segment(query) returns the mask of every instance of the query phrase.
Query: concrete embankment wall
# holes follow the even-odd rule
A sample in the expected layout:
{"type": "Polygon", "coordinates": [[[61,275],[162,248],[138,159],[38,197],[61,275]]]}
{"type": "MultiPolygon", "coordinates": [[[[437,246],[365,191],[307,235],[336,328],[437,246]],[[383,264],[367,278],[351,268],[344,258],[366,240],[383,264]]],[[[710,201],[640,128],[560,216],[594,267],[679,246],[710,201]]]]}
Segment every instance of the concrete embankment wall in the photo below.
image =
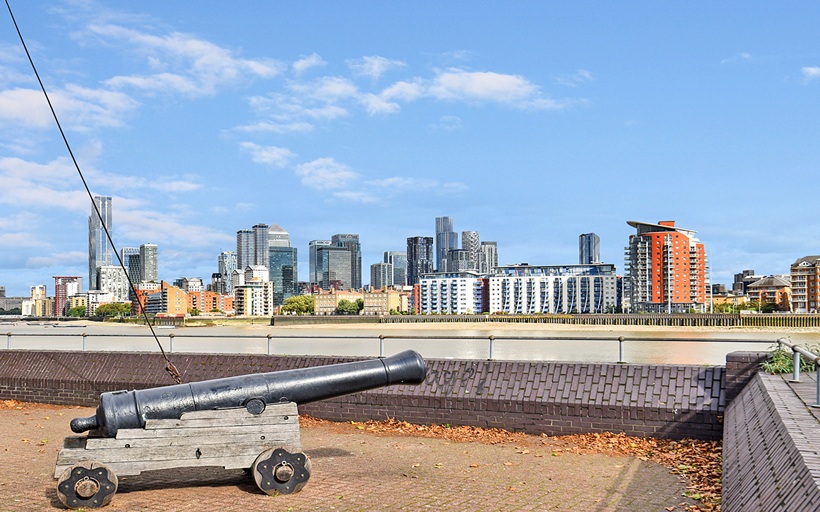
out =
{"type": "MultiPolygon", "coordinates": [[[[496,427],[529,433],[554,435],[587,432],[614,431],[631,435],[676,438],[720,439],[725,401],[725,366],[602,364],[555,362],[460,360],[428,360],[428,375],[424,384],[417,386],[400,385],[363,392],[299,406],[302,413],[333,420],[359,421],[393,418],[410,422],[496,427]]],[[[32,351],[0,350],[0,398],[63,404],[96,405],[100,392],[124,389],[135,389],[173,384],[160,355],[147,353],[32,351]]],[[[186,382],[246,374],[345,362],[354,359],[344,357],[187,354],[175,353],[172,358],[186,382]]]]}
{"type": "Polygon", "coordinates": [[[812,511],[820,509],[820,426],[814,416],[806,411],[806,404],[796,395],[782,376],[758,373],[727,407],[724,438],[722,510],[726,512],[765,511],[812,511]]]}

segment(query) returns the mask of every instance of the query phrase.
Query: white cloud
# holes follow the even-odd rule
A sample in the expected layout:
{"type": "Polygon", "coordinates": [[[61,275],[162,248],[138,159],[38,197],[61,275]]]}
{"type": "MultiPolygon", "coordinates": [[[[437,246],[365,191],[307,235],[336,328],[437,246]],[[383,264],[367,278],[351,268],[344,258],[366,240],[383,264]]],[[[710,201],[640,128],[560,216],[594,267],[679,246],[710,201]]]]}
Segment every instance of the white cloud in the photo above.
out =
{"type": "Polygon", "coordinates": [[[361,103],[364,105],[367,112],[372,115],[377,114],[393,114],[398,112],[402,109],[399,104],[388,100],[381,96],[373,94],[366,94],[361,97],[361,103]]]}
{"type": "Polygon", "coordinates": [[[365,56],[360,59],[347,61],[348,66],[353,72],[356,75],[368,77],[374,80],[378,80],[383,74],[391,70],[400,69],[406,66],[404,62],[397,60],[393,60],[378,56],[365,56]]]}
{"type": "Polygon", "coordinates": [[[452,69],[441,73],[433,80],[429,88],[429,93],[437,99],[454,100],[486,100],[507,103],[525,100],[533,97],[537,91],[534,85],[522,77],[515,75],[507,75],[491,72],[472,72],[456,69],[452,69]]]}
{"type": "Polygon", "coordinates": [[[380,95],[387,99],[391,99],[407,101],[413,101],[421,97],[426,93],[423,85],[420,80],[413,82],[401,81],[393,84],[382,91],[380,95]]]}
{"type": "Polygon", "coordinates": [[[457,116],[447,115],[449,116],[442,116],[437,124],[432,127],[440,130],[453,131],[461,129],[462,125],[462,119],[457,116]]]}
{"type": "Polygon", "coordinates": [[[161,178],[149,182],[150,188],[160,191],[177,193],[182,192],[190,192],[201,189],[203,185],[200,183],[194,181],[170,178],[161,178]]]}
{"type": "Polygon", "coordinates": [[[318,190],[343,188],[351,182],[358,178],[359,175],[343,164],[336,161],[332,158],[322,158],[297,166],[296,173],[301,179],[301,181],[304,185],[318,190]]]}
{"type": "Polygon", "coordinates": [[[370,194],[360,191],[342,191],[338,192],[334,192],[332,196],[342,199],[353,202],[361,203],[366,204],[370,204],[378,202],[378,199],[370,194]]]}
{"type": "Polygon", "coordinates": [[[27,258],[25,266],[28,268],[40,268],[78,266],[87,265],[88,261],[88,253],[79,251],[66,251],[44,256],[34,256],[27,258]]]}
{"type": "Polygon", "coordinates": [[[272,133],[279,134],[302,133],[308,133],[314,130],[314,126],[310,123],[304,122],[278,123],[264,121],[252,124],[237,127],[232,130],[248,133],[272,133]]]}
{"type": "Polygon", "coordinates": [[[358,88],[353,82],[346,78],[335,76],[326,76],[309,83],[294,83],[290,85],[290,89],[295,93],[305,95],[309,98],[316,100],[328,101],[330,102],[357,97],[358,93],[358,88]]]}
{"type": "Polygon", "coordinates": [[[89,200],[84,190],[79,190],[77,186],[76,173],[68,158],[59,158],[46,164],[30,162],[17,158],[0,158],[0,204],[6,204],[30,208],[45,207],[57,207],[75,211],[84,211],[88,210],[89,200]]]}
{"type": "MultiPolygon", "coordinates": [[[[49,96],[61,123],[83,131],[96,126],[120,126],[124,115],[136,108],[137,103],[125,94],[97,89],[89,89],[69,84],[65,89],[49,91],[49,96]]],[[[17,89],[0,91],[0,120],[18,127],[24,127],[40,129],[48,128],[54,126],[54,120],[42,91],[34,89],[17,89]]]]}
{"type": "Polygon", "coordinates": [[[296,155],[288,149],[274,146],[264,146],[250,142],[242,142],[239,147],[244,151],[250,153],[252,161],[256,163],[265,164],[281,168],[286,167],[289,163],[296,155]]]}
{"type": "Polygon", "coordinates": [[[741,61],[752,61],[752,55],[747,52],[742,52],[738,54],[725,59],[721,60],[721,64],[727,64],[736,62],[741,61]]]}
{"type": "Polygon", "coordinates": [[[8,247],[23,248],[34,248],[47,246],[46,244],[33,234],[29,232],[18,232],[16,233],[0,233],[0,246],[8,248],[8,247]]]}
{"type": "Polygon", "coordinates": [[[154,35],[112,24],[97,24],[86,28],[90,33],[109,42],[126,44],[129,50],[143,54],[149,67],[158,72],[145,74],[114,77],[105,82],[108,86],[119,87],[129,86],[147,90],[202,95],[212,95],[222,88],[237,84],[252,77],[269,78],[279,75],[285,69],[282,64],[270,59],[245,59],[237,57],[230,50],[186,34],[175,32],[165,35],[154,35]]]}
{"type": "Polygon", "coordinates": [[[313,68],[318,67],[322,67],[327,64],[325,60],[321,58],[318,54],[314,53],[309,56],[303,58],[293,63],[293,69],[297,76],[302,74],[306,71],[313,68]]]}
{"type": "Polygon", "coordinates": [[[585,83],[591,82],[595,79],[592,73],[584,69],[580,69],[572,74],[560,76],[555,80],[561,84],[570,87],[577,87],[585,83]]]}
{"type": "Polygon", "coordinates": [[[117,212],[116,228],[124,240],[145,241],[151,241],[160,245],[167,243],[177,246],[206,247],[219,242],[228,243],[236,242],[234,238],[210,227],[192,224],[168,211],[164,210],[130,208],[119,198],[115,198],[111,201],[118,205],[117,212]]]}
{"type": "Polygon", "coordinates": [[[810,67],[803,67],[801,70],[803,76],[806,81],[814,80],[820,76],[820,67],[816,66],[810,67]]]}

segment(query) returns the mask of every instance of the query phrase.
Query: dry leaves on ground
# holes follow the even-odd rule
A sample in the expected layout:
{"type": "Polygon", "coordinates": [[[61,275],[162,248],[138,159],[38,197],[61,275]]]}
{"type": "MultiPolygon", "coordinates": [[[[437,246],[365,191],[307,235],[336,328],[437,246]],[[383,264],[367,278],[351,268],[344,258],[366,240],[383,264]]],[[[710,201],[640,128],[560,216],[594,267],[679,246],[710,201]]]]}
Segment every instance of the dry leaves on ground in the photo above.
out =
{"type": "MultiPolygon", "coordinates": [[[[592,453],[633,456],[645,461],[651,461],[669,468],[672,472],[686,477],[690,490],[687,495],[701,504],[690,508],[690,511],[720,511],[722,463],[722,445],[719,441],[683,440],[678,441],[635,437],[612,433],[590,433],[561,436],[542,436],[541,443],[553,446],[552,455],[559,456],[563,453],[587,454],[592,453]]],[[[300,420],[303,426],[321,425],[342,428],[354,428],[377,434],[414,436],[440,438],[455,442],[476,442],[490,444],[508,443],[519,447],[533,442],[533,437],[523,433],[515,433],[500,429],[442,425],[419,425],[394,420],[342,423],[337,423],[301,415],[300,420]]]]}

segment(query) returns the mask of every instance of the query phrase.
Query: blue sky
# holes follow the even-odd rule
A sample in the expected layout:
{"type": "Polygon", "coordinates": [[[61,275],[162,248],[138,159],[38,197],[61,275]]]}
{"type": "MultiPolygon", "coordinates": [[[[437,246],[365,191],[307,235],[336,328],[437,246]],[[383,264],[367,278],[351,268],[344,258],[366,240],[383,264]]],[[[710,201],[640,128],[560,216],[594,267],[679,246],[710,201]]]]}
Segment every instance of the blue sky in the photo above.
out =
{"type": "MultiPolygon", "coordinates": [[[[260,223],[282,225],[300,252],[300,278],[307,279],[307,242],[340,233],[360,233],[365,277],[386,250],[405,250],[407,236],[433,236],[435,216],[452,216],[456,231],[478,230],[483,240],[498,241],[500,263],[576,264],[579,233],[596,232],[601,238],[602,259],[623,269],[623,249],[632,230],[625,222],[670,220],[695,231],[709,253],[713,282],[731,282],[733,273],[752,268],[761,274],[786,273],[796,258],[820,253],[817,175],[820,152],[820,42],[817,31],[820,3],[710,2],[677,4],[661,2],[359,2],[11,1],[12,8],[92,193],[113,196],[113,234],[116,247],[153,243],[159,246],[160,278],[201,277],[209,283],[220,250],[235,250],[235,231],[260,223]]],[[[53,275],[87,275],[87,219],[91,208],[4,8],[0,20],[0,282],[10,296],[28,295],[31,285],[46,284],[53,293],[53,275]]]]}

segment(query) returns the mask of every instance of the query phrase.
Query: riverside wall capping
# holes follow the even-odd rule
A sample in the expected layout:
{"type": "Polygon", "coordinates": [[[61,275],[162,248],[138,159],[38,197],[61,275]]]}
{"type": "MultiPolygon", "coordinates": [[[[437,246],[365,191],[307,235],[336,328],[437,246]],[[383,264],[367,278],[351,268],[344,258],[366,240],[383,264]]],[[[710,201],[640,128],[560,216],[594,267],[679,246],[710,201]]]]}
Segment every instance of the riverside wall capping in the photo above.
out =
{"type": "MultiPolygon", "coordinates": [[[[504,428],[509,430],[548,435],[610,431],[652,437],[720,439],[726,399],[724,384],[726,370],[723,366],[659,365],[520,361],[454,360],[428,360],[428,377],[421,386],[400,385],[363,392],[299,406],[302,413],[339,421],[393,418],[418,423],[441,423],[504,428]]],[[[100,392],[161,386],[173,384],[160,354],[148,353],[34,351],[0,350],[0,398],[72,405],[95,405],[100,392]]],[[[172,359],[186,382],[351,361],[362,358],[315,356],[275,356],[244,354],[173,354],[172,359]]]]}
{"type": "Polygon", "coordinates": [[[816,510],[820,501],[820,431],[817,417],[808,410],[806,405],[782,376],[756,373],[750,382],[727,407],[724,436],[723,483],[722,511],[816,510]]]}

